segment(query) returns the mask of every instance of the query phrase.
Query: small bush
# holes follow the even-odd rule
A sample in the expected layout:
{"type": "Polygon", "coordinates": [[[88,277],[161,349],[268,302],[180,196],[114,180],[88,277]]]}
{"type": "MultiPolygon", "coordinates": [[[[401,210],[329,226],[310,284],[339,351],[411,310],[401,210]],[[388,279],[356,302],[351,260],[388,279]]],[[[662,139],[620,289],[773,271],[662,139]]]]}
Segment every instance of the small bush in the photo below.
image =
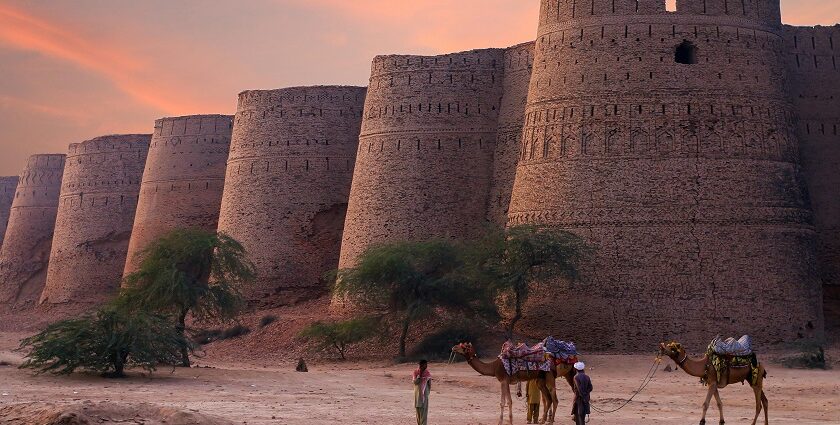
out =
{"type": "Polygon", "coordinates": [[[246,335],[250,333],[250,328],[246,327],[242,325],[237,325],[223,331],[219,337],[219,340],[222,340],[236,338],[246,335]]]}
{"type": "MultiPolygon", "coordinates": [[[[426,337],[416,346],[412,353],[412,358],[424,358],[434,360],[449,359],[452,347],[457,344],[474,340],[475,338],[475,333],[468,329],[460,327],[449,327],[426,337]]],[[[460,361],[461,357],[457,355],[457,359],[460,361]]]]}
{"type": "Polygon", "coordinates": [[[367,339],[375,335],[379,324],[379,320],[372,318],[358,318],[345,321],[335,322],[316,322],[306,328],[300,333],[300,337],[308,339],[320,350],[325,350],[334,349],[340,356],[342,360],[346,359],[345,355],[346,351],[349,346],[367,339]]]}
{"type": "Polygon", "coordinates": [[[260,321],[260,328],[263,328],[273,323],[278,320],[277,316],[271,315],[266,315],[265,317],[264,315],[260,321]]]}
{"type": "Polygon", "coordinates": [[[781,364],[787,368],[808,369],[828,369],[828,365],[823,347],[816,345],[805,345],[800,348],[798,354],[792,355],[781,359],[781,364]]]}
{"type": "Polygon", "coordinates": [[[194,333],[192,337],[193,342],[200,345],[206,345],[211,343],[217,341],[240,337],[249,334],[251,329],[240,324],[227,329],[213,329],[201,330],[194,333]]]}
{"type": "Polygon", "coordinates": [[[139,367],[151,372],[160,364],[177,364],[181,359],[183,351],[191,351],[194,347],[181,334],[167,317],[140,311],[127,312],[111,308],[105,308],[77,319],[66,320],[54,323],[38,334],[22,340],[20,348],[28,351],[25,362],[19,367],[35,369],[39,373],[69,374],[78,369],[99,372],[108,377],[123,377],[125,368],[139,367]]]}

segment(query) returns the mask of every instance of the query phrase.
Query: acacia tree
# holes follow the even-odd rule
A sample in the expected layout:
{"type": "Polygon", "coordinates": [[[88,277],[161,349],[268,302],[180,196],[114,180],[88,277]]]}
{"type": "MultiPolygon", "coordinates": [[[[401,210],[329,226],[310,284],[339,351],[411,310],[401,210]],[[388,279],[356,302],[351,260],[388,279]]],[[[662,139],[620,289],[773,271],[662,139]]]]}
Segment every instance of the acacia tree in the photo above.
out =
{"type": "Polygon", "coordinates": [[[158,364],[173,364],[179,360],[183,350],[192,351],[193,345],[174,328],[169,318],[159,314],[151,314],[140,310],[129,312],[107,306],[98,311],[76,319],[65,320],[51,324],[43,331],[22,341],[20,349],[29,350],[25,362],[19,367],[35,369],[40,373],[69,374],[78,369],[100,372],[104,377],[125,377],[124,370],[128,367],[139,367],[153,372],[158,364]]]}
{"type": "Polygon", "coordinates": [[[481,300],[480,294],[469,286],[463,274],[463,262],[458,247],[451,242],[439,240],[432,241],[391,243],[370,248],[359,257],[356,267],[337,271],[335,294],[361,306],[367,311],[381,313],[389,321],[398,323],[400,327],[399,340],[399,356],[403,359],[406,355],[406,339],[412,324],[421,319],[428,317],[438,309],[449,309],[461,312],[473,309],[470,304],[475,304],[481,300]]]}
{"type": "MultiPolygon", "coordinates": [[[[177,229],[155,241],[139,254],[142,258],[138,270],[126,276],[123,290],[117,301],[118,306],[125,309],[155,311],[170,315],[175,319],[177,331],[183,336],[186,329],[185,321],[189,314],[197,321],[230,321],[237,317],[245,305],[241,292],[241,286],[255,278],[254,265],[247,259],[245,250],[239,242],[224,234],[192,229],[177,229]]],[[[181,366],[190,367],[189,350],[182,350],[181,366]]]]}
{"type": "Polygon", "coordinates": [[[549,279],[556,277],[574,278],[578,276],[578,262],[591,251],[581,238],[572,233],[529,225],[521,225],[502,229],[492,229],[482,238],[470,244],[467,264],[471,278],[487,287],[495,299],[501,302],[506,309],[515,312],[506,325],[507,338],[512,338],[515,325],[523,316],[523,307],[529,297],[531,284],[535,281],[549,279]]]}
{"type": "Polygon", "coordinates": [[[365,340],[375,335],[376,328],[379,324],[377,318],[367,317],[361,317],[344,321],[330,322],[319,321],[314,323],[303,330],[299,336],[310,340],[316,344],[317,348],[321,350],[334,349],[340,356],[342,360],[346,359],[345,355],[346,351],[349,346],[365,340]]]}

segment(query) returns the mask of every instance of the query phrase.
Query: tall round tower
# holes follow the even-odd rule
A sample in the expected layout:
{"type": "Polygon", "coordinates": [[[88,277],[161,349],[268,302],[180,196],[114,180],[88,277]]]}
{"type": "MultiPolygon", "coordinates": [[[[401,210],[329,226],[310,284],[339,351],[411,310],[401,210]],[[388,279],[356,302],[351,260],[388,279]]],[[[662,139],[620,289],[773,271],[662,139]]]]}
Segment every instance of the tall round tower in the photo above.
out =
{"type": "Polygon", "coordinates": [[[20,176],[12,205],[3,245],[0,249],[0,303],[5,303],[20,308],[33,306],[38,299],[46,281],[47,268],[54,229],[65,159],[64,154],[41,154],[30,156],[25,167],[20,176]]]}
{"type": "Polygon", "coordinates": [[[679,1],[675,12],[668,12],[663,0],[542,0],[539,30],[520,156],[509,214],[511,223],[547,224],[577,232],[598,250],[585,264],[581,281],[544,283],[537,290],[522,330],[534,334],[569,334],[569,328],[582,330],[573,336],[586,346],[607,349],[644,349],[665,338],[679,338],[696,346],[718,334],[737,335],[748,332],[764,343],[821,335],[822,329],[821,296],[814,251],[815,238],[811,210],[801,174],[783,57],[784,50],[778,0],[739,2],[723,0],[679,1]]]}
{"type": "Polygon", "coordinates": [[[105,301],[114,295],[119,286],[126,258],[137,202],[141,177],[150,143],[151,135],[109,135],[70,145],[65,167],[45,288],[40,298],[41,304],[95,304],[105,301]]]}
{"type": "Polygon", "coordinates": [[[488,49],[437,56],[379,56],[374,59],[365,109],[341,252],[340,268],[352,266],[365,249],[377,243],[433,237],[470,238],[484,227],[503,86],[505,52],[501,49],[488,49]]]}
{"type": "Polygon", "coordinates": [[[257,280],[245,290],[248,299],[254,304],[273,305],[288,303],[324,293],[328,286],[322,275],[338,266],[338,256],[356,153],[365,89],[361,87],[321,86],[262,91],[247,91],[240,94],[233,130],[218,229],[243,243],[257,269],[257,280]]]}
{"type": "Polygon", "coordinates": [[[11,208],[19,178],[18,176],[11,176],[9,177],[0,177],[0,247],[2,247],[3,240],[5,235],[6,229],[9,219],[11,208]]]}
{"type": "Polygon", "coordinates": [[[126,274],[135,271],[138,265],[137,254],[155,239],[176,228],[197,228],[212,231],[217,229],[219,213],[224,185],[225,167],[229,151],[233,117],[225,115],[197,115],[191,116],[158,119],[156,123],[143,176],[125,269],[126,274]]]}

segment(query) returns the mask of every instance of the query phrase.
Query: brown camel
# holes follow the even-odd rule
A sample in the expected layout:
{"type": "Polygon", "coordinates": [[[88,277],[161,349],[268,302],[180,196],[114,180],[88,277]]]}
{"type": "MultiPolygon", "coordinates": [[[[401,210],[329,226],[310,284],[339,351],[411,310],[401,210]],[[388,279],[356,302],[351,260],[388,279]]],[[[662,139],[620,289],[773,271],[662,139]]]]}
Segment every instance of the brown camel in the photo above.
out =
{"type": "Polygon", "coordinates": [[[476,352],[471,343],[463,343],[453,347],[452,351],[463,356],[467,362],[475,371],[484,376],[493,376],[501,383],[501,397],[499,425],[503,425],[505,405],[509,411],[509,420],[511,425],[513,424],[512,401],[510,385],[537,379],[545,408],[540,423],[553,423],[556,411],[559,403],[556,391],[556,376],[564,376],[573,388],[573,379],[576,371],[567,365],[561,365],[553,372],[549,373],[541,371],[519,371],[511,376],[505,369],[500,359],[496,358],[491,363],[485,363],[478,359],[476,352]]]}
{"type": "Polygon", "coordinates": [[[675,361],[678,366],[688,374],[705,380],[709,386],[708,392],[703,407],[703,415],[699,425],[706,425],[706,415],[712,397],[714,396],[720,413],[720,425],[725,424],[723,413],[723,405],[719,394],[719,390],[731,384],[746,382],[750,384],[755,394],[756,404],[756,412],[752,425],[756,424],[760,413],[763,407],[765,415],[765,425],[769,425],[768,406],[768,400],[763,391],[763,380],[767,375],[763,365],[759,364],[758,379],[754,386],[751,382],[751,367],[726,368],[718,380],[718,374],[707,355],[700,359],[693,359],[689,357],[682,345],[676,342],[660,343],[660,352],[675,361]]]}

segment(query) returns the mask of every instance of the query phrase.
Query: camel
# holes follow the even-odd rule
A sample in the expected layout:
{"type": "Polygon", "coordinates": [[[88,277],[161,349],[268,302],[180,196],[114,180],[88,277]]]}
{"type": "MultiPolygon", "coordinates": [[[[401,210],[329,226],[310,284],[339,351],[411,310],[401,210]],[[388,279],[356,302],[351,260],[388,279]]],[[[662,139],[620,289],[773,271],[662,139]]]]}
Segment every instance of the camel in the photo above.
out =
{"type": "Polygon", "coordinates": [[[763,390],[763,381],[767,374],[762,364],[758,364],[759,372],[756,384],[752,386],[751,379],[751,367],[735,368],[729,367],[719,377],[707,354],[702,359],[694,359],[689,357],[682,345],[676,342],[660,343],[660,353],[669,356],[684,371],[690,375],[703,379],[708,383],[709,387],[706,399],[703,405],[703,414],[699,425],[705,425],[707,412],[712,397],[714,396],[720,413],[720,424],[724,425],[723,406],[718,390],[732,384],[746,382],[750,384],[755,394],[756,404],[756,412],[752,425],[756,425],[760,413],[763,407],[765,419],[765,425],[769,425],[768,406],[768,400],[763,390]]]}
{"type": "Polygon", "coordinates": [[[495,377],[501,385],[501,397],[499,425],[504,424],[504,413],[506,404],[508,408],[510,425],[513,425],[512,400],[510,386],[517,383],[538,380],[544,406],[543,416],[540,421],[541,424],[548,422],[553,424],[556,411],[559,405],[556,389],[556,376],[564,376],[573,388],[573,380],[576,372],[574,368],[568,365],[560,365],[551,373],[540,371],[519,371],[511,376],[505,369],[500,359],[496,358],[491,363],[485,363],[478,359],[476,352],[471,343],[463,343],[453,347],[452,351],[463,356],[471,367],[481,375],[495,377]]]}

